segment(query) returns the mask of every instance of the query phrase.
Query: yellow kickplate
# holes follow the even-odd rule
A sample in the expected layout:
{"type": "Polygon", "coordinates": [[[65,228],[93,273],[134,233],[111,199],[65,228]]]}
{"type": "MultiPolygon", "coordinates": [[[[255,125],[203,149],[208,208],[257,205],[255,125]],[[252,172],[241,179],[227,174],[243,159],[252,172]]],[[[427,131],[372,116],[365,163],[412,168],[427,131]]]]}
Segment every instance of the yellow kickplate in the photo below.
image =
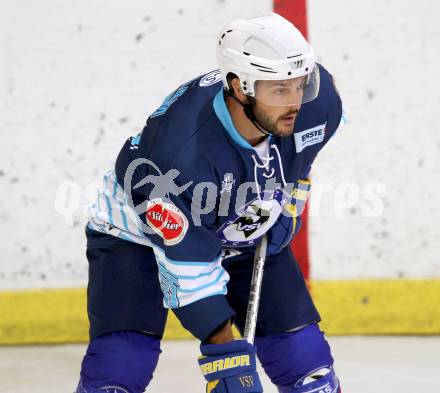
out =
{"type": "Polygon", "coordinates": [[[364,335],[387,334],[412,334],[416,335],[433,334],[440,334],[440,279],[420,280],[397,280],[367,280],[333,281],[312,281],[312,295],[322,318],[321,328],[329,335],[364,335]]]}
{"type": "MultiPolygon", "coordinates": [[[[328,335],[383,334],[440,334],[440,278],[430,280],[358,280],[336,281],[312,281],[311,285],[313,297],[323,320],[321,327],[328,335]]],[[[84,342],[88,341],[88,324],[86,310],[86,288],[67,288],[59,289],[25,290],[0,292],[0,344],[23,344],[84,342]]],[[[190,334],[183,329],[173,313],[169,313],[165,339],[181,339],[192,338],[190,334]]]]}
{"type": "Polygon", "coordinates": [[[68,289],[53,289],[8,291],[0,292],[0,344],[58,343],[75,342],[86,342],[88,337],[88,323],[86,309],[86,288],[68,289]]]}

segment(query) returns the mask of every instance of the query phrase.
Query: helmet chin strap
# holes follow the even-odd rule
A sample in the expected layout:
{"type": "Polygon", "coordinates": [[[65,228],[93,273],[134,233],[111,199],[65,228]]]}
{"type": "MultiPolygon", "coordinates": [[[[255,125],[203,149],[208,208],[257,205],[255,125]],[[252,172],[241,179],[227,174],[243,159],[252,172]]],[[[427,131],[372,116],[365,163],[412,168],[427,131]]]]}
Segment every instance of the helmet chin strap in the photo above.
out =
{"type": "Polygon", "coordinates": [[[267,136],[273,136],[273,134],[262,127],[257,120],[254,114],[252,104],[243,104],[235,95],[230,89],[226,90],[226,94],[232,98],[240,104],[243,108],[244,112],[249,120],[250,120],[257,129],[263,134],[267,136]]]}

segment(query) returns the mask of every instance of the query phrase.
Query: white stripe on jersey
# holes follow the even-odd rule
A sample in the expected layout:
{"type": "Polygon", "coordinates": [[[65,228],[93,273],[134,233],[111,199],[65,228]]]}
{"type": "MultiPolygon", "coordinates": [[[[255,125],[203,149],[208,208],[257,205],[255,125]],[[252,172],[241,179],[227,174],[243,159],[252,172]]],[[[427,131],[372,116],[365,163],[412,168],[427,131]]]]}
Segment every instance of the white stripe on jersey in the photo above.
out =
{"type": "Polygon", "coordinates": [[[163,251],[155,246],[154,251],[158,263],[162,269],[166,271],[166,277],[160,277],[161,285],[166,278],[173,277],[173,285],[167,283],[164,299],[164,306],[167,308],[181,307],[192,303],[198,300],[218,294],[227,294],[227,289],[226,285],[229,280],[229,275],[222,266],[223,253],[213,261],[207,262],[175,261],[166,257],[163,251]],[[175,302],[169,301],[173,295],[175,302]],[[169,291],[175,291],[171,294],[169,291]]]}
{"type": "Polygon", "coordinates": [[[92,229],[129,240],[141,244],[151,246],[150,240],[145,236],[142,230],[142,224],[136,212],[127,202],[127,198],[122,188],[117,182],[115,173],[112,169],[104,175],[104,180],[103,185],[98,191],[96,203],[91,204],[88,208],[87,212],[89,220],[89,227],[92,229]]]}
{"type": "Polygon", "coordinates": [[[229,280],[229,275],[222,266],[223,253],[212,262],[186,261],[178,261],[167,258],[163,250],[151,242],[142,230],[142,223],[137,213],[127,202],[127,197],[122,188],[117,182],[115,173],[113,169],[104,175],[103,185],[98,191],[96,203],[91,204],[87,210],[89,221],[88,225],[91,229],[132,242],[153,248],[159,268],[159,278],[164,295],[164,306],[168,308],[181,307],[192,303],[198,300],[218,294],[226,294],[227,290],[226,285],[229,280]],[[173,283],[166,283],[170,278],[172,278],[173,283]],[[173,295],[175,301],[170,300],[173,295]]]}

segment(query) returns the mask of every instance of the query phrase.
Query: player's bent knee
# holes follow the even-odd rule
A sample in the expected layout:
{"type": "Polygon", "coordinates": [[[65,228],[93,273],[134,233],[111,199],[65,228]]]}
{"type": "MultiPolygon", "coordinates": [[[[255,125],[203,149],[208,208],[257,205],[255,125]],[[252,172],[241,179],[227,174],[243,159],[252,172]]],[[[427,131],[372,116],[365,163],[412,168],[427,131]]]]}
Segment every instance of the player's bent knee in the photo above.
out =
{"type": "Polygon", "coordinates": [[[333,359],[329,346],[317,324],[311,324],[297,331],[276,334],[265,337],[256,337],[255,342],[259,359],[267,375],[276,386],[290,386],[312,370],[316,370],[323,367],[333,367],[333,359]]]}
{"type": "Polygon", "coordinates": [[[93,339],[90,343],[82,363],[80,384],[78,386],[77,393],[101,393],[106,390],[119,393],[143,393],[150,382],[157,364],[160,351],[160,339],[140,332],[116,332],[93,339]]]}

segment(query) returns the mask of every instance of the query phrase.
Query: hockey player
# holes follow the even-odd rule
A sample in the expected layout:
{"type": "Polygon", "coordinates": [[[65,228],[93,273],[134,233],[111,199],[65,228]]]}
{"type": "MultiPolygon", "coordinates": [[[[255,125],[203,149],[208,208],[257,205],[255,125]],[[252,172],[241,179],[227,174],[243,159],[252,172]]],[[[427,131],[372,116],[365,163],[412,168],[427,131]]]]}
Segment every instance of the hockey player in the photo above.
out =
{"type": "MultiPolygon", "coordinates": [[[[257,355],[271,380],[282,393],[341,392],[329,346],[318,325],[320,318],[308,292],[302,275],[288,247],[300,224],[300,217],[310,186],[308,175],[315,157],[336,131],[342,120],[342,104],[331,75],[314,58],[313,50],[296,28],[279,15],[271,14],[247,20],[235,20],[223,29],[216,44],[219,69],[185,83],[167,97],[163,103],[148,119],[142,133],[128,140],[118,155],[114,169],[106,174],[96,202],[90,209],[90,220],[87,226],[87,255],[89,263],[88,312],[90,323],[90,342],[83,360],[77,393],[122,392],[141,393],[149,384],[158,361],[168,308],[172,309],[184,327],[201,341],[199,366],[207,382],[207,393],[263,392],[255,364],[257,355]],[[243,332],[255,246],[265,233],[269,240],[254,346],[243,340],[234,340],[231,328],[233,323],[243,332]]],[[[176,391],[189,391],[176,383],[176,391]]]]}

